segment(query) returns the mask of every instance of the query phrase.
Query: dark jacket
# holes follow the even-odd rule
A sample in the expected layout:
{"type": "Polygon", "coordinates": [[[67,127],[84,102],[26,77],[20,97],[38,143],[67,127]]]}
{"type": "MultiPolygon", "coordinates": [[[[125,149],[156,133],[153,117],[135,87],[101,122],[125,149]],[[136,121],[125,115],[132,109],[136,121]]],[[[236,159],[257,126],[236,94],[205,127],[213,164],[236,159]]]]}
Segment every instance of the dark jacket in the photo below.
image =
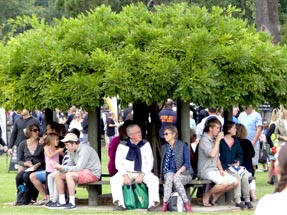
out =
{"type": "Polygon", "coordinates": [[[84,118],[81,124],[82,124],[83,130],[83,134],[88,134],[88,115],[87,113],[84,117],[84,118]]]}
{"type": "MultiPolygon", "coordinates": [[[[17,163],[22,166],[24,166],[24,163],[27,161],[31,161],[33,165],[34,165],[39,162],[41,163],[41,166],[36,170],[44,170],[45,168],[45,163],[44,150],[43,145],[38,144],[38,145],[34,153],[32,155],[27,145],[27,140],[24,140],[19,144],[17,158],[17,163]]],[[[25,169],[27,168],[26,166],[25,169]]]]}
{"type": "Polygon", "coordinates": [[[242,165],[243,158],[243,154],[239,141],[236,139],[234,139],[234,142],[231,148],[228,145],[224,139],[224,137],[220,142],[220,146],[219,151],[220,155],[220,159],[222,167],[224,170],[228,169],[229,165],[234,163],[235,160],[239,161],[240,165],[242,165]]]}
{"type": "Polygon", "coordinates": [[[254,147],[253,146],[250,140],[246,139],[242,139],[238,138],[237,139],[239,142],[243,152],[243,160],[241,164],[243,166],[253,175],[254,175],[254,169],[252,163],[252,159],[255,155],[254,147]]]}

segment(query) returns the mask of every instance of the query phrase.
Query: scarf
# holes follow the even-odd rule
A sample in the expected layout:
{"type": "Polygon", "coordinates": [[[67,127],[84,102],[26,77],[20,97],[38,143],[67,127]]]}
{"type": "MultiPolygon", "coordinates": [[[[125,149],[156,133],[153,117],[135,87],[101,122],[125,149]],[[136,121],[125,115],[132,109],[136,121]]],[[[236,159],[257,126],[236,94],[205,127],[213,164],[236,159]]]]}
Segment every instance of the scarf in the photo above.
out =
{"type": "Polygon", "coordinates": [[[169,172],[171,168],[170,164],[171,160],[174,156],[174,153],[170,145],[168,144],[166,152],[164,161],[163,174],[164,175],[169,172]]]}
{"type": "Polygon", "coordinates": [[[134,161],[134,170],[137,171],[141,171],[142,169],[142,160],[140,148],[146,143],[141,140],[138,144],[132,144],[129,139],[126,144],[129,148],[129,150],[127,154],[126,159],[130,161],[134,161]]]}

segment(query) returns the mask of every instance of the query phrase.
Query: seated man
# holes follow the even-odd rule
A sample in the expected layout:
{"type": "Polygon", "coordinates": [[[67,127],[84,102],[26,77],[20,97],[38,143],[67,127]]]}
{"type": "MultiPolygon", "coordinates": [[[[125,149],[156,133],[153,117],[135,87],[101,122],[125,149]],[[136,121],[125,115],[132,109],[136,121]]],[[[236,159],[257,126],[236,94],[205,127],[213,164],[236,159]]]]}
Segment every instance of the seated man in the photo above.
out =
{"type": "Polygon", "coordinates": [[[228,173],[224,171],[221,165],[219,158],[219,149],[220,141],[224,136],[223,132],[220,132],[221,125],[220,121],[216,118],[212,118],[208,120],[202,136],[199,143],[198,147],[198,176],[202,179],[207,179],[212,181],[216,184],[209,191],[204,194],[202,202],[203,206],[209,207],[216,204],[216,202],[220,196],[224,193],[233,189],[239,184],[236,178],[232,176],[228,173]],[[211,199],[211,205],[210,202],[210,197],[211,199]]]}
{"type": "Polygon", "coordinates": [[[119,171],[110,179],[113,201],[117,206],[114,210],[126,210],[124,203],[122,187],[124,185],[130,185],[134,181],[139,184],[143,182],[147,185],[149,193],[149,202],[148,211],[155,211],[160,201],[159,198],[159,179],[151,172],[153,168],[153,155],[151,147],[149,142],[142,140],[142,135],[140,127],[136,124],[132,124],[127,127],[127,134],[129,138],[125,144],[120,144],[116,152],[116,169],[119,171]]]}
{"type": "Polygon", "coordinates": [[[76,184],[82,184],[94,182],[99,181],[101,174],[101,164],[97,153],[90,145],[86,144],[80,144],[77,135],[72,133],[68,133],[61,141],[64,142],[66,147],[68,151],[72,151],[68,164],[69,165],[62,165],[55,163],[51,165],[57,170],[59,170],[56,175],[55,178],[57,190],[59,194],[59,203],[56,208],[72,209],[76,208],[75,203],[75,188],[76,184]],[[69,196],[69,202],[70,203],[66,204],[65,199],[65,182],[67,185],[69,196]]]}

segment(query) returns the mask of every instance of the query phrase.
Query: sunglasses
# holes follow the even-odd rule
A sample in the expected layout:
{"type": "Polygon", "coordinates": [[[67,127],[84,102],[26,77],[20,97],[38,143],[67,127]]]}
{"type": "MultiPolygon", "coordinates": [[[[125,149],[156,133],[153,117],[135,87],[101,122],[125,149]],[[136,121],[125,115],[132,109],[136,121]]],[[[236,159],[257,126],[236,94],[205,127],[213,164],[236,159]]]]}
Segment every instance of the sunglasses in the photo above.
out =
{"type": "Polygon", "coordinates": [[[165,133],[162,135],[166,136],[170,134],[171,133],[165,133]]]}
{"type": "Polygon", "coordinates": [[[37,129],[32,129],[33,132],[39,132],[39,130],[37,129]]]}

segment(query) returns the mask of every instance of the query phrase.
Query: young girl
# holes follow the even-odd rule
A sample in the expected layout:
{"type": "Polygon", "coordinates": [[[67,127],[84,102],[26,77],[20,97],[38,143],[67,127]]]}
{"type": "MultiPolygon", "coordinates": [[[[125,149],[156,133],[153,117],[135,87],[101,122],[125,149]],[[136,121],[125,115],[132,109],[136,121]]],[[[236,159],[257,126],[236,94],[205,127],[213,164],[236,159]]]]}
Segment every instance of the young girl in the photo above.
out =
{"type": "Polygon", "coordinates": [[[45,171],[43,171],[35,172],[35,178],[38,180],[33,180],[33,183],[38,190],[42,196],[44,198],[36,204],[41,205],[48,203],[48,197],[49,191],[47,186],[45,190],[45,184],[47,180],[46,180],[49,174],[55,171],[55,169],[51,166],[51,162],[55,162],[59,163],[59,157],[60,153],[63,157],[64,152],[64,148],[60,148],[59,145],[59,138],[58,134],[54,133],[50,133],[49,135],[48,133],[46,140],[46,144],[44,147],[45,162],[46,166],[45,167],[45,171]]]}

